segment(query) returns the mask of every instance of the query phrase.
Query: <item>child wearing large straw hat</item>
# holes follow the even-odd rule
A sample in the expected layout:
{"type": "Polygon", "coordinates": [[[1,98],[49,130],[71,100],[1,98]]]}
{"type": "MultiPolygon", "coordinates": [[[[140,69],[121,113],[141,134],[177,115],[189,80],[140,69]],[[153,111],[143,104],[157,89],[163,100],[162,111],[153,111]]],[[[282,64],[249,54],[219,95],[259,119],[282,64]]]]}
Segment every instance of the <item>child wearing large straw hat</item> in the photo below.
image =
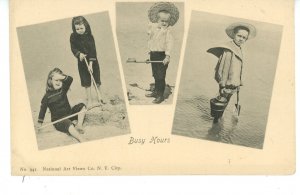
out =
{"type": "Polygon", "coordinates": [[[179,12],[177,7],[173,3],[167,2],[160,2],[155,4],[148,10],[148,17],[151,23],[148,33],[149,36],[148,45],[150,57],[150,61],[162,61],[162,63],[151,63],[152,70],[152,74],[154,78],[155,82],[155,88],[153,92],[149,94],[146,94],[146,97],[154,97],[153,103],[158,104],[164,101],[164,96],[163,96],[165,88],[166,82],[165,83],[166,71],[170,62],[171,50],[173,46],[173,38],[170,31],[170,26],[175,25],[179,18],[179,12]]]}
{"type": "Polygon", "coordinates": [[[232,95],[237,92],[238,97],[239,90],[242,85],[242,78],[243,58],[242,45],[249,39],[253,39],[256,35],[256,30],[254,26],[247,23],[238,22],[230,25],[226,28],[225,32],[232,40],[219,46],[208,49],[207,52],[212,54],[219,58],[218,62],[215,69],[215,79],[219,85],[219,91],[220,95],[216,98],[213,98],[214,102],[220,103],[224,103],[224,108],[219,112],[213,112],[211,113],[214,118],[214,123],[218,122],[218,119],[222,117],[224,111],[232,95]]]}

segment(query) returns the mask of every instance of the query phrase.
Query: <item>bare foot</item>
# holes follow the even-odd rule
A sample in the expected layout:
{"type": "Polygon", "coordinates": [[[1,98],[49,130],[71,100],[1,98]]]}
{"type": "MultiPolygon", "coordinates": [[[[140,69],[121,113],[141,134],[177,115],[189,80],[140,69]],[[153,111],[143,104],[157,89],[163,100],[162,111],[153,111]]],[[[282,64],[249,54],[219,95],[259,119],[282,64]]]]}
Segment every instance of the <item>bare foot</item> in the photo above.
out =
{"type": "Polygon", "coordinates": [[[78,123],[78,120],[73,120],[72,123],[75,127],[78,123]]]}
{"type": "Polygon", "coordinates": [[[93,100],[88,100],[87,103],[86,107],[87,105],[87,109],[91,108],[93,106],[92,101],[93,100]]]}
{"type": "Polygon", "coordinates": [[[85,131],[82,127],[78,126],[76,126],[76,129],[80,134],[84,134],[85,132],[85,131]]]}

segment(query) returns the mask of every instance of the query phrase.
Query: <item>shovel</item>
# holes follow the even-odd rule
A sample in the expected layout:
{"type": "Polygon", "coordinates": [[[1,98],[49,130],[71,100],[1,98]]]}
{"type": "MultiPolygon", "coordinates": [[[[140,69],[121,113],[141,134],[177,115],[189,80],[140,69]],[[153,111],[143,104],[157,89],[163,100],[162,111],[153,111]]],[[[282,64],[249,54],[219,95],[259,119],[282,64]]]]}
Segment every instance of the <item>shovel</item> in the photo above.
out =
{"type": "Polygon", "coordinates": [[[139,61],[134,58],[128,58],[126,62],[127,63],[163,63],[163,61],[155,61],[145,60],[139,61]]]}
{"type": "Polygon", "coordinates": [[[85,62],[91,77],[92,84],[94,85],[96,91],[98,102],[102,102],[102,98],[100,94],[100,92],[93,76],[93,74],[91,70],[89,68],[88,62],[86,58],[84,57],[85,62]]]}
{"type": "Polygon", "coordinates": [[[85,113],[92,109],[96,107],[100,107],[101,105],[102,104],[98,104],[96,105],[95,105],[91,107],[78,112],[65,117],[52,122],[46,124],[42,126],[37,128],[38,130],[39,128],[39,130],[49,126],[52,125],[56,124],[57,123],[70,118],[76,116],[80,114],[85,113]]]}
{"type": "Polygon", "coordinates": [[[235,104],[237,116],[239,116],[240,115],[241,105],[239,105],[239,89],[237,92],[237,103],[235,104]]]}
{"type": "Polygon", "coordinates": [[[145,89],[142,87],[141,87],[136,83],[131,83],[133,84],[128,84],[132,87],[136,87],[143,90],[147,91],[147,89],[145,89]]]}

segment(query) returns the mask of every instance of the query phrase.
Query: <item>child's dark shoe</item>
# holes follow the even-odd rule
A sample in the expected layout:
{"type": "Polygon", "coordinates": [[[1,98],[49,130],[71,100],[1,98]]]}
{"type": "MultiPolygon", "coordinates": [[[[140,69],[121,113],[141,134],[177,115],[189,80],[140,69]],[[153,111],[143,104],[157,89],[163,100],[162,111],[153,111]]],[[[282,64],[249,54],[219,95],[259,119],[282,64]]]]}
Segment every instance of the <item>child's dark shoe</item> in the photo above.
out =
{"type": "Polygon", "coordinates": [[[164,101],[164,97],[162,96],[158,96],[157,98],[152,101],[152,103],[157,104],[159,104],[164,101]]]}
{"type": "Polygon", "coordinates": [[[157,97],[157,93],[156,92],[152,92],[152,93],[147,94],[144,96],[149,97],[157,97]]]}

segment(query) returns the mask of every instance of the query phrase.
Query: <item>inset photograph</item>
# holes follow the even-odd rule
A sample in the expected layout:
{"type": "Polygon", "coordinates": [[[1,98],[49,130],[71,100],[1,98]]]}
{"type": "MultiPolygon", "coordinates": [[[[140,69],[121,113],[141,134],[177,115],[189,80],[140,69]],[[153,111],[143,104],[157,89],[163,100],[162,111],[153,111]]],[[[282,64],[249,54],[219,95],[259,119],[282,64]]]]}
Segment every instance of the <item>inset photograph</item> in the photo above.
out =
{"type": "Polygon", "coordinates": [[[116,27],[120,53],[123,67],[127,90],[128,101],[132,105],[145,105],[172,104],[173,100],[173,93],[177,83],[176,79],[184,29],[184,2],[116,2],[116,27]]]}
{"type": "Polygon", "coordinates": [[[262,149],[263,147],[273,86],[274,79],[280,47],[282,31],[283,27],[279,25],[230,17],[202,12],[193,11],[191,17],[190,29],[189,29],[177,100],[172,132],[172,134],[231,144],[244,146],[253,148],[262,149]]]}
{"type": "Polygon", "coordinates": [[[109,137],[127,134],[130,132],[128,117],[116,54],[110,21],[108,12],[102,12],[83,16],[76,16],[70,18],[26,26],[18,27],[17,31],[21,52],[32,115],[38,147],[40,150],[109,137]]]}

